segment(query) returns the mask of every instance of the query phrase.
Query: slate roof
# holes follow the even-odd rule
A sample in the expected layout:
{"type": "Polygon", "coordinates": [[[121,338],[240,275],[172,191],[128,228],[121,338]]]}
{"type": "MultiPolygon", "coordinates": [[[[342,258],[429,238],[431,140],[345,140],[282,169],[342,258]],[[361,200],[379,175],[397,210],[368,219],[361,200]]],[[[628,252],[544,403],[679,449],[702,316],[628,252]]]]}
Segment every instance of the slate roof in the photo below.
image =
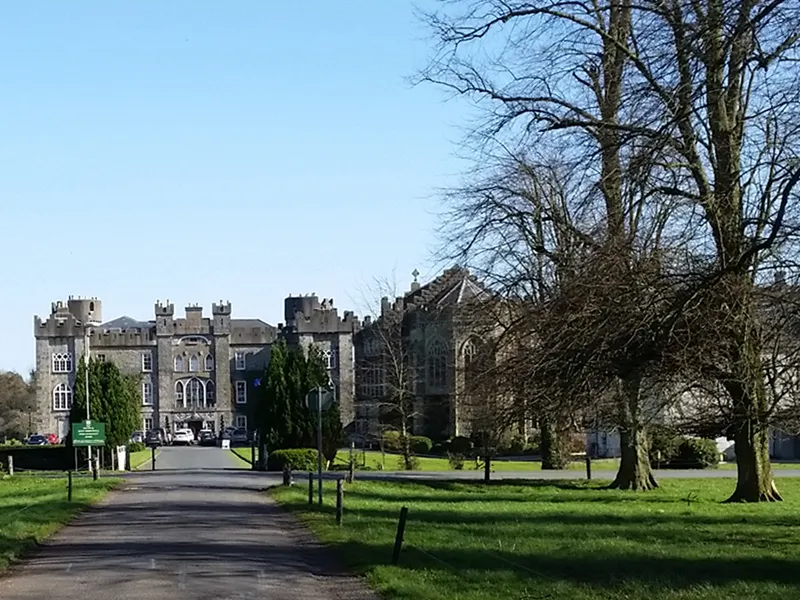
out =
{"type": "Polygon", "coordinates": [[[107,322],[100,325],[100,328],[104,330],[120,329],[124,330],[129,329],[148,329],[153,326],[153,322],[143,321],[139,321],[127,316],[123,316],[107,322]]]}
{"type": "Polygon", "coordinates": [[[440,308],[463,304],[475,299],[482,298],[489,294],[488,290],[466,269],[459,267],[454,267],[444,271],[440,276],[412,291],[403,296],[406,306],[413,305],[420,307],[436,307],[440,308]]]}

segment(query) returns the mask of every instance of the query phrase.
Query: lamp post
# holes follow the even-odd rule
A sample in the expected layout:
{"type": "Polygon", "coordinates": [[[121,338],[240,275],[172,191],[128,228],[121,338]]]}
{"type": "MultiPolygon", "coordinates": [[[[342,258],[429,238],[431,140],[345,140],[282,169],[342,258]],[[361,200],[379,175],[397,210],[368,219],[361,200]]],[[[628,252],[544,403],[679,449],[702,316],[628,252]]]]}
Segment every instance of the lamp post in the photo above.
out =
{"type": "Polygon", "coordinates": [[[317,392],[317,433],[318,455],[318,503],[321,507],[323,503],[322,478],[322,427],[321,423],[322,413],[322,387],[318,385],[317,392]]]}
{"type": "MultiPolygon", "coordinates": [[[[86,412],[86,422],[90,421],[89,375],[90,351],[90,329],[88,324],[85,329],[85,350],[84,355],[85,377],[85,390],[86,412]]],[[[92,468],[92,445],[87,446],[89,467],[90,471],[92,468]]]]}

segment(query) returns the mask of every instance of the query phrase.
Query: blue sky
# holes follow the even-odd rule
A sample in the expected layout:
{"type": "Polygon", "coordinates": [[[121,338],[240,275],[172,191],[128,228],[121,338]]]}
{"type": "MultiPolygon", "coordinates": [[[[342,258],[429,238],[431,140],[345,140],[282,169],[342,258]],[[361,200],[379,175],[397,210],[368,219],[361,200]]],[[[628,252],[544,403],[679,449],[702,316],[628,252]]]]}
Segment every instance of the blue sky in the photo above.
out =
{"type": "Polygon", "coordinates": [[[310,0],[306,2],[163,0],[60,2],[31,1],[0,5],[0,183],[2,279],[0,310],[6,316],[0,348],[0,368],[24,371],[33,366],[32,315],[48,316],[51,301],[77,295],[101,297],[105,321],[123,315],[149,320],[155,300],[169,298],[180,312],[187,303],[231,300],[236,317],[260,317],[274,324],[282,319],[282,300],[289,293],[311,293],[334,298],[340,309],[358,306],[372,278],[395,276],[401,289],[408,285],[413,268],[434,276],[436,188],[452,183],[461,166],[454,158],[467,108],[432,86],[412,87],[406,79],[424,64],[432,51],[423,26],[415,19],[412,3],[404,0],[310,0]]]}

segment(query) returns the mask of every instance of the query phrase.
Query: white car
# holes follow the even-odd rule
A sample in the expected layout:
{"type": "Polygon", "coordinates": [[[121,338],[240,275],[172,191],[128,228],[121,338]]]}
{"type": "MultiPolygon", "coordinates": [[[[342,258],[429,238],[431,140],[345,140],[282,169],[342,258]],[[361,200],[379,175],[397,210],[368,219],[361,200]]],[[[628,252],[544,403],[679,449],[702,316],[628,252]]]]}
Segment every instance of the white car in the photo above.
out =
{"type": "Polygon", "coordinates": [[[174,445],[190,445],[194,443],[195,439],[193,432],[189,429],[179,429],[175,431],[173,436],[172,443],[174,445]]]}

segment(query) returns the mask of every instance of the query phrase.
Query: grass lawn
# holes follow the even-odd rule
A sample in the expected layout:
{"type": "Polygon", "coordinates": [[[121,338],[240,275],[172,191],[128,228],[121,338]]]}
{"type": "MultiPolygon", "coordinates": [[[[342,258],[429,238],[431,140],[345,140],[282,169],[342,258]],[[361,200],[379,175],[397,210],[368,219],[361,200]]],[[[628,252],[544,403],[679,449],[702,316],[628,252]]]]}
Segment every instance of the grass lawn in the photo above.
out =
{"type": "MultiPolygon", "coordinates": [[[[143,450],[131,453],[130,458],[130,462],[131,470],[135,470],[138,469],[146,464],[148,464],[152,456],[152,452],[150,448],[148,448],[143,450]]],[[[156,449],[156,457],[159,455],[160,451],[156,449]]]]}
{"type": "Polygon", "coordinates": [[[56,531],[80,510],[99,500],[121,480],[104,477],[95,482],[90,476],[75,477],[73,487],[73,503],[67,502],[67,489],[66,478],[11,477],[0,480],[0,571],[6,569],[10,562],[18,558],[28,547],[42,540],[56,531]]]}
{"type": "MultiPolygon", "coordinates": [[[[385,464],[384,470],[391,471],[402,470],[401,463],[402,458],[399,454],[386,453],[384,458],[380,451],[369,451],[364,452],[356,450],[355,457],[358,465],[363,465],[366,456],[366,467],[371,470],[378,470],[385,464]]],[[[541,470],[541,463],[539,459],[533,460],[519,461],[493,460],[492,469],[496,471],[516,471],[541,470]]],[[[420,471],[448,471],[452,469],[447,458],[441,457],[417,457],[420,471]]],[[[594,470],[616,470],[618,466],[618,459],[599,459],[591,461],[594,470]]],[[[338,452],[335,461],[336,466],[347,466],[349,459],[349,450],[343,449],[338,452]]],[[[571,470],[584,470],[586,464],[582,461],[570,462],[567,468],[571,470]]],[[[464,460],[464,470],[472,470],[476,469],[474,460],[464,460]]]]}
{"type": "Polygon", "coordinates": [[[240,467],[250,469],[251,467],[251,451],[250,447],[237,447],[230,449],[239,464],[240,467]]]}
{"type": "Polygon", "coordinates": [[[323,510],[308,507],[305,486],[272,488],[271,494],[295,513],[352,568],[363,575],[385,598],[425,600],[532,599],[536,598],[681,600],[786,599],[800,596],[800,480],[784,479],[778,482],[786,502],[757,505],[721,504],[733,488],[732,480],[698,479],[693,480],[664,480],[662,489],[640,494],[599,489],[603,482],[561,482],[543,481],[489,486],[461,483],[398,483],[358,482],[346,486],[344,523],[341,529],[335,525],[333,484],[329,481],[323,510]],[[410,507],[400,566],[389,565],[399,510],[402,505],[410,507]]]}

